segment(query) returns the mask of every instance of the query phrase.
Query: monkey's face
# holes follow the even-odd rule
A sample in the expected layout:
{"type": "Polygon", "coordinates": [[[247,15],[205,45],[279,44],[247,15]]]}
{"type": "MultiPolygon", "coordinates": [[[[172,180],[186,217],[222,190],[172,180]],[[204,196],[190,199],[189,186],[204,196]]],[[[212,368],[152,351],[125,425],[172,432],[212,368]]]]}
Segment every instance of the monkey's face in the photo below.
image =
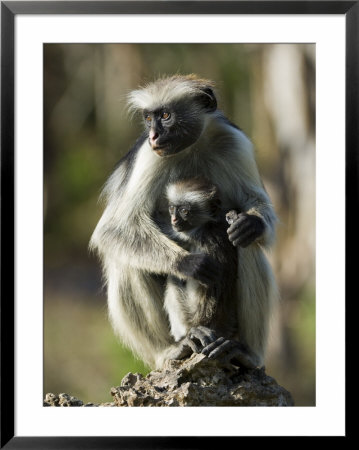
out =
{"type": "Polygon", "coordinates": [[[187,148],[195,143],[201,135],[204,125],[204,119],[205,113],[200,102],[192,101],[177,101],[154,110],[143,110],[145,123],[148,133],[148,139],[153,151],[161,157],[173,155],[187,148]]]}
{"type": "Polygon", "coordinates": [[[169,205],[169,211],[171,218],[171,222],[172,228],[176,231],[186,231],[193,228],[192,219],[193,214],[191,214],[190,207],[189,205],[169,205]]]}
{"type": "Polygon", "coordinates": [[[191,205],[187,203],[181,205],[169,204],[169,211],[171,218],[171,225],[174,230],[180,232],[184,232],[198,228],[206,223],[211,220],[210,214],[195,205],[191,205]]]}

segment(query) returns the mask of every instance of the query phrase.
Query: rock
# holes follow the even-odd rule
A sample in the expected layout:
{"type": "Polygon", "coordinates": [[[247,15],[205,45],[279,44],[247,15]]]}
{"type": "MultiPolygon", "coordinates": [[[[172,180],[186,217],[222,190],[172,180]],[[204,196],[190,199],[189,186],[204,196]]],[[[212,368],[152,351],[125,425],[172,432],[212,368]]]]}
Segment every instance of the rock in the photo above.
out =
{"type": "Polygon", "coordinates": [[[193,354],[189,359],[182,361],[168,361],[161,371],[154,371],[145,376],[130,373],[123,378],[120,386],[111,389],[111,393],[117,406],[293,406],[294,403],[290,393],[276,383],[273,378],[265,374],[264,369],[259,369],[244,371],[233,366],[224,368],[217,360],[211,360],[201,354],[193,354]]]}
{"type": "Polygon", "coordinates": [[[46,394],[44,405],[49,406],[183,406],[293,406],[294,402],[290,393],[282,387],[278,385],[274,379],[266,374],[264,369],[244,370],[231,365],[224,367],[216,360],[211,360],[202,354],[194,354],[189,358],[185,360],[168,361],[162,370],[152,371],[145,377],[137,373],[128,373],[122,380],[120,386],[111,388],[112,402],[97,404],[88,403],[84,405],[82,401],[67,394],[46,394]]]}
{"type": "Polygon", "coordinates": [[[58,406],[63,407],[78,406],[93,406],[93,404],[88,404],[84,405],[84,403],[80,400],[75,397],[65,393],[61,393],[57,395],[56,395],[52,393],[47,393],[43,404],[45,406],[58,406]]]}

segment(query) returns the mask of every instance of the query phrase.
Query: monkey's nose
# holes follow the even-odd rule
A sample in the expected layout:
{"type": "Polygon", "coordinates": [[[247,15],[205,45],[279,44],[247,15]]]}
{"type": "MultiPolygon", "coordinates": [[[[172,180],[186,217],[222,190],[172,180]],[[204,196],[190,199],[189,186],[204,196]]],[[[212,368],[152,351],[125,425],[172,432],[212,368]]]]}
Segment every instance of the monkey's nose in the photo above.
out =
{"type": "Polygon", "coordinates": [[[150,140],[153,142],[155,142],[159,136],[159,133],[156,131],[151,129],[150,132],[150,140]]]}

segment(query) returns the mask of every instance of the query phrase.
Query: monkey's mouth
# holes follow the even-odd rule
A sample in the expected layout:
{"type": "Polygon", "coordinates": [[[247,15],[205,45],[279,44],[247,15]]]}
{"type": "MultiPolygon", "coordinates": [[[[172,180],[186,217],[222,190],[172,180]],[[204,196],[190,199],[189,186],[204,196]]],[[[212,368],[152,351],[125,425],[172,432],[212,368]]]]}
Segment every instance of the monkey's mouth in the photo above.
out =
{"type": "Polygon", "coordinates": [[[172,226],[175,231],[180,232],[184,232],[189,230],[190,228],[191,230],[191,226],[187,224],[173,224],[172,226]]]}
{"type": "Polygon", "coordinates": [[[165,156],[169,156],[174,154],[177,153],[172,144],[170,143],[161,142],[156,145],[154,144],[150,144],[151,146],[153,151],[158,155],[162,157],[165,156]]]}
{"type": "Polygon", "coordinates": [[[169,145],[165,146],[157,147],[152,147],[152,149],[155,153],[161,157],[169,157],[175,155],[181,151],[180,149],[174,149],[173,146],[169,145]]]}
{"type": "Polygon", "coordinates": [[[162,156],[166,156],[170,154],[172,154],[168,151],[169,149],[168,145],[163,147],[152,147],[153,150],[157,155],[162,156]]]}

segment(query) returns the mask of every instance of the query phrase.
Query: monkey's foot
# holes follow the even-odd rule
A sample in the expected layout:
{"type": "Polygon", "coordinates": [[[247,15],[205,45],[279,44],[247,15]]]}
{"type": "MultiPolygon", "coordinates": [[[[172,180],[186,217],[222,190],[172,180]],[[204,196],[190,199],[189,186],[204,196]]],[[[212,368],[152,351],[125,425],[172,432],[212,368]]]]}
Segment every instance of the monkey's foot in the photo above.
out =
{"type": "Polygon", "coordinates": [[[184,359],[190,356],[191,354],[196,353],[200,354],[203,348],[205,348],[211,343],[217,339],[217,337],[214,332],[214,331],[203,326],[200,326],[195,328],[191,328],[187,336],[185,337],[175,345],[166,351],[163,357],[163,360],[169,359],[170,360],[179,360],[184,359]]]}
{"type": "Polygon", "coordinates": [[[186,338],[184,338],[174,346],[168,351],[166,353],[164,360],[181,360],[186,358],[190,356],[193,352],[192,348],[191,347],[188,343],[186,338]]]}
{"type": "Polygon", "coordinates": [[[214,342],[217,338],[213,330],[210,329],[203,326],[198,326],[200,327],[191,328],[187,336],[177,343],[176,347],[171,353],[169,359],[183,359],[187,357],[193,353],[201,353],[202,349],[206,348],[210,343],[214,342]]]}
{"type": "Polygon", "coordinates": [[[224,364],[230,364],[236,365],[243,366],[249,369],[253,369],[258,367],[259,365],[258,357],[254,353],[249,350],[247,346],[237,341],[225,339],[224,337],[221,337],[216,340],[205,347],[201,352],[211,359],[216,359],[220,360],[224,364]]]}
{"type": "Polygon", "coordinates": [[[212,343],[216,341],[217,337],[213,330],[204,326],[199,326],[191,328],[186,338],[188,344],[192,349],[193,353],[201,353],[203,349],[208,347],[212,343]]]}

